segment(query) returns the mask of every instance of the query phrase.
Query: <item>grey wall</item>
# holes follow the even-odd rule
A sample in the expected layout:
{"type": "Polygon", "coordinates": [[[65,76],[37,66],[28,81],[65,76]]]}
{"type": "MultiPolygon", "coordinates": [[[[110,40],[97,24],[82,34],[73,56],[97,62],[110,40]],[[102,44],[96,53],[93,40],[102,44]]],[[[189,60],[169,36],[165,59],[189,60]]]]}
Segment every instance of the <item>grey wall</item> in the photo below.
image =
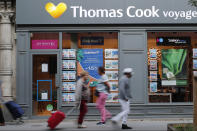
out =
{"type": "Polygon", "coordinates": [[[18,32],[17,35],[17,64],[16,71],[17,69],[16,76],[16,85],[17,83],[16,92],[16,100],[18,104],[22,106],[25,111],[26,116],[27,115],[30,115],[31,109],[30,102],[32,97],[31,91],[32,87],[30,85],[30,70],[28,46],[29,44],[29,33],[27,32],[18,32]]]}
{"type": "MultiPolygon", "coordinates": [[[[165,24],[188,23],[192,23],[196,24],[197,22],[197,18],[188,19],[188,20],[184,18],[179,18],[175,20],[174,17],[164,17],[163,12],[164,11],[196,11],[196,8],[191,6],[188,2],[190,0],[16,0],[16,23],[19,24],[165,24]],[[123,15],[125,16],[118,18],[111,18],[107,17],[99,18],[84,18],[86,17],[80,18],[78,17],[74,18],[73,15],[73,11],[70,7],[73,6],[81,6],[86,9],[108,9],[106,10],[113,9],[123,9],[123,15]],[[138,9],[151,9],[152,11],[152,6],[155,6],[159,11],[158,13],[160,17],[152,17],[154,16],[148,17],[134,17],[132,18],[127,16],[126,11],[128,7],[129,6],[135,6],[137,10],[138,9]],[[56,5],[61,2],[65,2],[66,3],[68,8],[66,12],[59,18],[57,19],[53,19],[45,10],[45,6],[48,2],[52,2],[56,5]]],[[[132,14],[134,14],[134,10],[133,9],[132,14]]]]}
{"type": "Polygon", "coordinates": [[[146,98],[147,94],[146,89],[147,91],[147,59],[146,55],[147,53],[146,34],[145,32],[130,32],[122,31],[124,32],[120,32],[120,45],[119,43],[120,57],[119,61],[120,63],[120,72],[125,68],[129,67],[134,69],[134,73],[135,73],[131,79],[130,84],[132,89],[131,92],[133,98],[132,99],[132,103],[145,103],[147,99],[146,98]]]}

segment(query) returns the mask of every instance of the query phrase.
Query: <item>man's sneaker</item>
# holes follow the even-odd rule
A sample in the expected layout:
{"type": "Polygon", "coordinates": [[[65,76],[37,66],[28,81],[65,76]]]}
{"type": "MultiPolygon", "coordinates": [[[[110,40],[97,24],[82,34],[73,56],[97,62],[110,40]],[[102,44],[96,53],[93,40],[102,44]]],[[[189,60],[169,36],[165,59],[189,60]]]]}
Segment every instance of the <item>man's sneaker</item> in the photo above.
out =
{"type": "Polygon", "coordinates": [[[128,127],[126,124],[122,124],[122,129],[132,129],[132,127],[128,127]]]}
{"type": "Polygon", "coordinates": [[[79,123],[78,128],[87,128],[87,126],[85,125],[80,124],[79,123]]]}
{"type": "Polygon", "coordinates": [[[98,122],[97,125],[105,125],[105,122],[98,122]]]}

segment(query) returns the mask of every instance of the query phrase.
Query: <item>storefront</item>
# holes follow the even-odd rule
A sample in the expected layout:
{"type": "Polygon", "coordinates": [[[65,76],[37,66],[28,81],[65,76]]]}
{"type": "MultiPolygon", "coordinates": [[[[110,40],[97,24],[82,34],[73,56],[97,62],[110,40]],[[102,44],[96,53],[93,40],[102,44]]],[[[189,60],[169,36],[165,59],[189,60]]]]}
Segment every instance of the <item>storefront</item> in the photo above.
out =
{"type": "MultiPolygon", "coordinates": [[[[187,117],[192,115],[193,103],[193,73],[197,68],[197,44],[197,35],[195,26],[197,22],[197,10],[186,0],[179,0],[178,7],[176,2],[169,0],[165,1],[161,0],[155,1],[136,0],[132,1],[126,0],[124,2],[116,0],[110,1],[83,0],[79,1],[55,0],[47,1],[33,0],[21,0],[16,2],[17,46],[17,101],[25,110],[27,116],[48,116],[51,110],[61,110],[65,112],[74,105],[75,85],[79,75],[84,70],[88,71],[90,75],[90,79],[91,99],[89,103],[89,116],[94,118],[99,114],[95,108],[95,98],[94,93],[98,77],[97,68],[101,66],[105,67],[106,73],[110,81],[111,89],[110,97],[107,102],[107,107],[114,114],[119,111],[118,96],[118,78],[122,75],[121,71],[126,67],[132,67],[135,73],[130,82],[132,88],[131,117],[187,117]],[[142,5],[141,3],[147,3],[142,5]]],[[[77,116],[76,111],[71,116],[77,116]]]]}

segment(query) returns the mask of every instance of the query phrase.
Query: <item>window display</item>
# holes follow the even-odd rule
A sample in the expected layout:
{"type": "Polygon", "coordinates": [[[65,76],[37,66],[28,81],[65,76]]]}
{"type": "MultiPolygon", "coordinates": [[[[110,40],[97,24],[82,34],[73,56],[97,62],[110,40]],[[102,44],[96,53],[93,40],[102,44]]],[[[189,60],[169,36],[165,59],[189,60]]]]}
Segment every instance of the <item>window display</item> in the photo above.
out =
{"type": "Polygon", "coordinates": [[[76,85],[76,82],[80,76],[81,72],[85,71],[89,72],[89,86],[91,93],[90,103],[95,103],[97,98],[94,94],[96,88],[97,82],[100,77],[98,73],[98,67],[105,67],[107,77],[108,76],[110,86],[111,84],[110,94],[107,102],[112,103],[118,103],[118,34],[110,32],[98,32],[96,33],[63,33],[62,54],[62,103],[65,104],[69,103],[74,102],[74,97],[76,85]]]}
{"type": "Polygon", "coordinates": [[[148,35],[148,58],[149,80],[149,102],[155,102],[153,103],[162,102],[188,102],[192,101],[193,88],[192,81],[192,77],[193,73],[192,69],[197,69],[195,65],[197,62],[191,58],[196,58],[197,55],[195,46],[196,33],[186,32],[149,32],[148,35]]]}

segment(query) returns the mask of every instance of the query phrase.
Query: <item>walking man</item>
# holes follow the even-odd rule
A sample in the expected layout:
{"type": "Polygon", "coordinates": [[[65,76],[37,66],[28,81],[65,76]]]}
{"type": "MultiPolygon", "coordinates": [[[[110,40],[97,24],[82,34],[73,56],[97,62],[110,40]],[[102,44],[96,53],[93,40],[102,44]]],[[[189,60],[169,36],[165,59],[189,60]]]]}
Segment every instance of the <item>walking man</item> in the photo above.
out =
{"type": "Polygon", "coordinates": [[[131,68],[125,68],[123,71],[123,75],[120,79],[119,84],[119,101],[121,105],[122,109],[122,112],[121,112],[114,117],[112,118],[112,122],[113,124],[117,124],[120,119],[122,118],[122,129],[132,129],[132,127],[127,126],[127,118],[130,111],[130,99],[132,98],[131,93],[131,89],[129,84],[129,80],[132,76],[134,73],[133,74],[133,69],[131,68]]]}

